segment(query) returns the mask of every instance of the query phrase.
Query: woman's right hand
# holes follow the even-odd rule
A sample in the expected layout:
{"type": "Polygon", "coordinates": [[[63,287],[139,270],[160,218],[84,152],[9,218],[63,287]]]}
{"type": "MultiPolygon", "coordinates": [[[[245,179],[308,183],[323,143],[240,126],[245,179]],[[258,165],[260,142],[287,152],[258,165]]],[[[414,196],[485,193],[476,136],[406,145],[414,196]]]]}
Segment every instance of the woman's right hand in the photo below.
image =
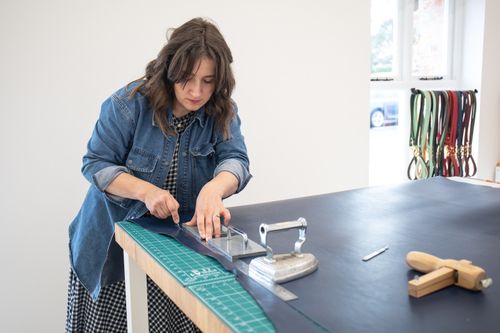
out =
{"type": "Polygon", "coordinates": [[[168,216],[172,216],[172,218],[175,223],[179,223],[179,213],[178,215],[179,204],[175,198],[171,195],[169,191],[160,188],[155,186],[151,186],[147,191],[144,196],[144,202],[150,213],[154,216],[158,218],[164,219],[168,217],[168,216]]]}
{"type": "Polygon", "coordinates": [[[152,215],[158,218],[164,219],[171,215],[174,223],[179,223],[179,213],[178,215],[179,204],[175,198],[168,191],[158,187],[153,184],[140,179],[124,172],[116,177],[106,188],[106,192],[122,197],[142,201],[152,215]]]}

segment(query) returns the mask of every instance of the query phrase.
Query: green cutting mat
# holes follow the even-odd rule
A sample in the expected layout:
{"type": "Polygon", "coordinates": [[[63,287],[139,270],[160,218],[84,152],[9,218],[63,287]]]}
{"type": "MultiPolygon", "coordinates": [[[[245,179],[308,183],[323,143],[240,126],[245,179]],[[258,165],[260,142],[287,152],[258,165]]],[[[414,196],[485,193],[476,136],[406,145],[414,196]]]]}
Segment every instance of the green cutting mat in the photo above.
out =
{"type": "Polygon", "coordinates": [[[120,227],[128,233],[136,242],[185,287],[195,295],[235,332],[275,332],[274,327],[260,307],[248,292],[241,286],[232,273],[225,270],[215,259],[200,254],[184,246],[172,238],[148,231],[132,222],[119,222],[120,227]]]}

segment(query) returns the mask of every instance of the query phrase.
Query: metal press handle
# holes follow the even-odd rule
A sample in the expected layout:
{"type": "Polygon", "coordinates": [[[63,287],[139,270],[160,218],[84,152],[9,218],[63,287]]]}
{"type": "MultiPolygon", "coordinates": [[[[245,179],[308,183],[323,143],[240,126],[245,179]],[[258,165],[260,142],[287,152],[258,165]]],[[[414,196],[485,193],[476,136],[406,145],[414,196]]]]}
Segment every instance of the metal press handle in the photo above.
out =
{"type": "Polygon", "coordinates": [[[286,230],[297,228],[299,229],[299,239],[295,243],[293,252],[300,255],[302,245],[306,240],[305,236],[307,227],[307,222],[305,218],[301,217],[294,221],[278,222],[280,223],[268,224],[262,223],[259,228],[261,245],[266,249],[267,253],[266,257],[271,260],[273,256],[273,251],[271,247],[267,245],[267,234],[270,232],[286,230]]]}
{"type": "Polygon", "coordinates": [[[248,245],[248,238],[247,234],[243,231],[233,226],[229,225],[230,226],[224,227],[226,228],[227,236],[226,236],[228,241],[231,240],[231,232],[233,232],[242,236],[244,244],[244,248],[246,249],[248,245]]]}

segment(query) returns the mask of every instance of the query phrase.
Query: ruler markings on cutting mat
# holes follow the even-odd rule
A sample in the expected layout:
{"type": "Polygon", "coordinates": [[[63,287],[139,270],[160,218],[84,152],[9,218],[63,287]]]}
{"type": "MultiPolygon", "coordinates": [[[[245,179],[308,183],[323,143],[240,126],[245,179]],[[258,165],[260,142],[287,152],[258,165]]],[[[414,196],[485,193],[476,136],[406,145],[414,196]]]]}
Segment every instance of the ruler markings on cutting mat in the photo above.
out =
{"type": "Polygon", "coordinates": [[[130,222],[119,222],[120,226],[131,236],[164,268],[180,282],[183,286],[187,286],[221,279],[234,278],[233,274],[227,271],[217,263],[215,259],[200,254],[182,245],[173,238],[145,230],[145,229],[130,222]]]}
{"type": "Polygon", "coordinates": [[[152,232],[130,222],[119,222],[120,227],[125,231],[166,270],[195,295],[233,330],[237,332],[274,332],[274,327],[260,307],[253,298],[239,283],[235,278],[234,274],[225,270],[216,260],[198,253],[184,246],[173,238],[152,232]]]}

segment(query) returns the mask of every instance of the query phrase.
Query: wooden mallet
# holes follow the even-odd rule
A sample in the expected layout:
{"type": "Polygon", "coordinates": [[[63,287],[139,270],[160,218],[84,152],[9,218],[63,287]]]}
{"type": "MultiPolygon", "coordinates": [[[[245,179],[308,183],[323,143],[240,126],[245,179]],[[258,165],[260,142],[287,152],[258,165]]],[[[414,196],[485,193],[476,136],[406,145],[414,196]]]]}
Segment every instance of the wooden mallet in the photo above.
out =
{"type": "Polygon", "coordinates": [[[407,264],[412,268],[426,274],[408,282],[408,289],[409,295],[418,298],[454,284],[467,289],[478,291],[488,287],[492,284],[492,279],[486,277],[486,273],[482,268],[472,265],[472,262],[467,260],[441,259],[437,257],[423,252],[412,251],[407,254],[406,259],[407,264]]]}

